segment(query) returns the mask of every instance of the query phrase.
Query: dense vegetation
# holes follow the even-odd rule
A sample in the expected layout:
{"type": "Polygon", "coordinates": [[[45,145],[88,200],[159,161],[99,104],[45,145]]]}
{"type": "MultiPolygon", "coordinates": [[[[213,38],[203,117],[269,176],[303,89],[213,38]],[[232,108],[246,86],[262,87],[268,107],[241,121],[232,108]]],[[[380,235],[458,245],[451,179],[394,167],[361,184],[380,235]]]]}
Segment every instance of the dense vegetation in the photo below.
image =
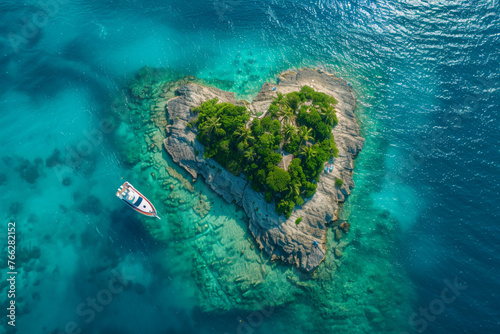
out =
{"type": "Polygon", "coordinates": [[[212,158],[233,174],[243,173],[250,182],[253,189],[264,193],[268,202],[275,201],[277,213],[284,214],[288,218],[296,205],[302,205],[305,198],[311,197],[316,192],[316,183],[326,161],[338,153],[331,130],[338,123],[334,106],[338,101],[326,94],[314,91],[311,87],[305,86],[298,92],[294,92],[284,95],[279,93],[263,119],[254,118],[250,123],[250,115],[246,108],[228,103],[220,103],[215,99],[204,102],[200,107],[194,108],[193,112],[198,113],[198,118],[190,125],[198,124],[198,139],[205,147],[205,158],[212,158]],[[282,155],[278,153],[280,149],[295,156],[286,170],[277,166],[282,159],[282,155]]]}
{"type": "Polygon", "coordinates": [[[336,178],[335,182],[335,186],[337,187],[341,187],[343,184],[343,180],[338,178],[336,178]]]}

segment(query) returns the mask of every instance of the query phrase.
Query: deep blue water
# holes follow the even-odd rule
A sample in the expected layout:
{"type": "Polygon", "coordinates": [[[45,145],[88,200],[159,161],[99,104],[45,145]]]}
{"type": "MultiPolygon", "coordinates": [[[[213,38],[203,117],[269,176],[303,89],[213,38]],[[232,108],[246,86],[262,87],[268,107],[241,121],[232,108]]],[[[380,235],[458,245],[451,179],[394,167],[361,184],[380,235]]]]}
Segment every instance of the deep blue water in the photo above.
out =
{"type": "MultiPolygon", "coordinates": [[[[356,192],[365,192],[377,208],[387,211],[398,223],[389,233],[398,234],[394,270],[407,278],[406,286],[417,294],[410,308],[417,314],[402,331],[434,333],[500,333],[499,313],[500,165],[500,6],[497,0],[457,1],[247,1],[58,1],[56,6],[42,7],[38,1],[4,1],[0,3],[0,123],[0,215],[6,226],[9,217],[16,217],[25,247],[39,245],[44,261],[19,278],[20,296],[34,300],[27,315],[18,319],[18,333],[47,333],[77,317],[74,310],[86,296],[95,295],[106,282],[108,272],[93,272],[97,263],[120,263],[119,268],[129,268],[152,293],[124,294],[83,331],[90,333],[212,333],[235,332],[238,310],[223,315],[202,313],[195,298],[184,298],[192,288],[181,283],[185,278],[174,268],[160,268],[162,246],[152,240],[131,211],[126,213],[111,195],[96,206],[82,198],[113,192],[128,168],[107,136],[93,147],[82,163],[63,172],[72,184],[64,187],[57,173],[46,166],[46,159],[58,148],[63,160],[86,138],[84,131],[94,131],[129,79],[143,66],[167,67],[181,73],[209,80],[220,80],[240,97],[251,98],[265,81],[272,80],[283,70],[305,66],[323,67],[353,83],[358,100],[357,112],[367,144],[356,165],[356,192]],[[456,280],[462,288],[454,300],[444,304],[442,294],[448,283],[456,280]],[[39,301],[33,294],[40,283],[44,290],[39,301]],[[35,20],[40,26],[31,32],[26,25],[35,20]],[[68,239],[82,247],[73,249],[65,243],[68,239]],[[431,309],[429,316],[419,315],[421,309],[431,309]],[[43,7],[50,15],[39,14],[43,7]]],[[[278,310],[266,331],[277,323],[287,332],[286,319],[293,316],[286,308],[278,310]]],[[[361,222],[364,208],[353,196],[352,210],[361,222]]]]}

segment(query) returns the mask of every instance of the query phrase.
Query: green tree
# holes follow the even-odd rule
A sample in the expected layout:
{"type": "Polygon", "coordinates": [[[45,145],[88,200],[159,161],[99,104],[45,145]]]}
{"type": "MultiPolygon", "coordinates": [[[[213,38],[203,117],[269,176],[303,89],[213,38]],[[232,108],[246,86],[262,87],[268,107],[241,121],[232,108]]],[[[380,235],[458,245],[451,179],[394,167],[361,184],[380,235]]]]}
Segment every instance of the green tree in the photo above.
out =
{"type": "Polygon", "coordinates": [[[293,197],[299,195],[300,195],[301,187],[301,183],[299,182],[292,182],[288,187],[288,192],[289,190],[288,196],[293,197]]]}
{"type": "Polygon", "coordinates": [[[221,128],[221,126],[220,117],[212,116],[208,118],[207,118],[203,124],[203,132],[209,136],[210,136],[214,133],[219,133],[221,128]]]}
{"type": "Polygon", "coordinates": [[[244,156],[249,162],[253,162],[256,158],[257,156],[253,148],[251,148],[246,151],[245,150],[244,156]]]}
{"type": "Polygon", "coordinates": [[[286,140],[290,139],[292,136],[292,135],[296,134],[297,130],[298,129],[294,126],[289,124],[284,126],[283,133],[286,140]]]}
{"type": "Polygon", "coordinates": [[[329,125],[333,126],[337,124],[338,122],[336,114],[334,108],[331,106],[328,107],[323,109],[325,110],[324,115],[325,122],[329,125]]]}
{"type": "Polygon", "coordinates": [[[336,178],[335,182],[335,186],[337,187],[341,187],[343,184],[343,180],[338,178],[336,178]]]}
{"type": "Polygon", "coordinates": [[[277,207],[276,210],[278,214],[284,214],[286,218],[289,218],[290,217],[292,212],[295,205],[294,201],[288,200],[283,199],[277,203],[277,207]]]}
{"type": "Polygon", "coordinates": [[[273,119],[277,118],[280,110],[279,106],[275,104],[271,104],[268,110],[268,111],[270,115],[273,119]]]}
{"type": "Polygon", "coordinates": [[[293,124],[295,117],[292,111],[288,110],[286,110],[283,115],[283,117],[282,119],[285,124],[289,125],[293,124]]]}
{"type": "Polygon", "coordinates": [[[285,98],[284,94],[278,92],[277,95],[277,96],[274,101],[275,102],[279,105],[282,106],[284,102],[285,98]]]}
{"type": "Polygon", "coordinates": [[[306,181],[304,184],[304,195],[307,199],[308,198],[312,196],[313,196],[316,190],[317,185],[314,183],[306,181]]]}
{"type": "Polygon", "coordinates": [[[313,140],[314,139],[312,135],[312,129],[308,128],[305,126],[300,126],[298,130],[298,135],[300,139],[300,146],[305,141],[313,140]]]}
{"type": "Polygon", "coordinates": [[[315,157],[318,153],[317,147],[315,145],[313,146],[303,146],[300,151],[300,156],[304,156],[306,158],[306,162],[308,162],[311,158],[315,157]]]}
{"type": "Polygon", "coordinates": [[[271,169],[282,160],[282,158],[281,154],[277,153],[272,153],[268,155],[267,156],[263,162],[269,169],[271,169]]]}
{"type": "Polygon", "coordinates": [[[286,95],[286,102],[287,104],[291,109],[294,113],[297,110],[301,101],[301,97],[299,93],[295,92],[291,92],[286,95]]]}
{"type": "Polygon", "coordinates": [[[280,120],[273,120],[269,128],[269,130],[272,134],[276,135],[280,134],[282,128],[281,124],[282,123],[278,121],[280,120]]]}
{"type": "Polygon", "coordinates": [[[308,126],[314,127],[315,126],[321,122],[322,122],[322,118],[320,114],[316,108],[311,108],[310,110],[308,124],[309,122],[308,126]]]}
{"type": "Polygon", "coordinates": [[[281,192],[285,190],[288,186],[290,182],[291,179],[289,173],[284,170],[276,166],[275,166],[271,172],[270,171],[266,179],[266,184],[273,190],[277,192],[281,192]]]}
{"type": "Polygon", "coordinates": [[[301,88],[301,93],[303,93],[304,94],[306,99],[309,100],[311,100],[313,98],[313,94],[315,93],[314,89],[309,86],[306,85],[301,88]]]}
{"type": "Polygon", "coordinates": [[[253,138],[252,133],[251,129],[250,129],[245,126],[240,126],[234,133],[235,137],[236,135],[237,141],[237,142],[241,142],[243,141],[247,146],[249,140],[253,142],[254,140],[254,136],[253,138]]]}
{"type": "Polygon", "coordinates": [[[281,117],[284,124],[292,124],[294,119],[295,119],[295,116],[292,110],[288,105],[284,105],[278,114],[281,117]]]}
{"type": "Polygon", "coordinates": [[[219,146],[220,150],[219,150],[222,155],[223,153],[223,155],[226,160],[229,156],[231,152],[230,147],[230,141],[228,140],[223,140],[225,141],[221,141],[219,146]]]}

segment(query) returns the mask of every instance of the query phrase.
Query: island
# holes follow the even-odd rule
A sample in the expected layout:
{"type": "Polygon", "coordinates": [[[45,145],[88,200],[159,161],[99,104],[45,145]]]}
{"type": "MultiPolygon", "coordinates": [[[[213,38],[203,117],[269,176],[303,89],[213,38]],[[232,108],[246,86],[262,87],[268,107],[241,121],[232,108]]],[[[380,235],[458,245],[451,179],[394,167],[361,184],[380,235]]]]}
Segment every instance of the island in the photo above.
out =
{"type": "Polygon", "coordinates": [[[355,101],[352,87],[344,80],[321,70],[303,69],[281,73],[276,83],[265,83],[252,102],[236,99],[234,94],[213,87],[192,83],[183,84],[174,91],[176,96],[164,102],[167,117],[166,135],[163,145],[174,161],[188,172],[195,180],[199,177],[227,202],[232,202],[242,207],[249,219],[249,229],[260,248],[270,255],[271,261],[278,260],[294,265],[307,273],[313,272],[325,257],[327,225],[333,222],[337,241],[349,228],[348,223],[337,224],[339,204],[344,202],[353,187],[353,161],[364,145],[354,111],[355,101]]]}
{"type": "MultiPolygon", "coordinates": [[[[363,212],[355,212],[342,204],[354,186],[352,178],[354,160],[364,144],[354,112],[355,106],[354,90],[346,81],[318,69],[303,69],[284,72],[267,82],[251,102],[237,99],[232,92],[242,92],[243,88],[235,81],[197,78],[169,68],[153,68],[146,65],[130,79],[127,89],[121,90],[104,114],[115,127],[108,138],[118,151],[124,178],[130,181],[154,203],[162,220],[147,218],[119,205],[112,212],[112,227],[140,240],[140,247],[155,247],[154,264],[160,266],[164,284],[170,285],[169,289],[185,289],[187,296],[196,300],[196,308],[208,316],[212,314],[243,315],[235,331],[250,332],[246,316],[259,314],[266,318],[275,310],[284,308],[297,315],[289,325],[310,333],[320,328],[336,328],[349,333],[354,327],[364,332],[395,332],[406,325],[394,320],[394,310],[400,314],[411,314],[409,291],[403,277],[394,273],[395,243],[394,234],[388,231],[395,222],[388,211],[377,206],[366,189],[357,189],[353,205],[363,205],[363,212]],[[272,129],[277,119],[283,130],[292,124],[297,135],[303,120],[298,119],[302,105],[315,108],[323,121],[333,120],[332,131],[335,148],[324,165],[332,168],[326,172],[318,167],[319,175],[312,175],[308,182],[316,185],[315,193],[308,198],[303,188],[300,192],[303,203],[296,197],[291,213],[277,213],[276,199],[282,199],[282,194],[266,202],[267,189],[253,189],[246,161],[238,168],[228,167],[235,157],[217,162],[218,156],[208,157],[210,148],[199,135],[204,130],[210,135],[219,130],[216,143],[221,145],[223,119],[214,118],[213,128],[201,118],[204,104],[219,113],[232,111],[235,118],[242,116],[245,129],[239,124],[239,130],[226,140],[234,141],[238,154],[249,160],[252,154],[247,151],[266,133],[272,134],[274,140],[280,134],[272,129]],[[314,104],[311,90],[331,97],[329,105],[314,104]],[[380,219],[386,223],[354,227],[346,236],[348,229],[347,216],[354,224],[380,219]],[[295,107],[288,98],[300,94],[294,115],[290,115],[287,107],[295,107]],[[256,118],[264,133],[251,133],[256,118]],[[366,214],[373,218],[369,221],[359,218],[366,214]],[[325,110],[333,107],[335,117],[325,110]]],[[[280,142],[270,149],[283,156],[276,166],[289,172],[292,161],[298,158],[304,173],[305,153],[303,148],[290,149],[291,136],[283,133],[280,142]]],[[[319,140],[304,139],[298,146],[314,146],[319,140]]],[[[367,151],[364,160],[378,157],[376,151],[367,151]]],[[[283,196],[290,195],[291,177],[283,196]]],[[[366,182],[371,176],[361,174],[358,180],[366,182]]],[[[258,169],[266,169],[257,159],[258,169]]]]}

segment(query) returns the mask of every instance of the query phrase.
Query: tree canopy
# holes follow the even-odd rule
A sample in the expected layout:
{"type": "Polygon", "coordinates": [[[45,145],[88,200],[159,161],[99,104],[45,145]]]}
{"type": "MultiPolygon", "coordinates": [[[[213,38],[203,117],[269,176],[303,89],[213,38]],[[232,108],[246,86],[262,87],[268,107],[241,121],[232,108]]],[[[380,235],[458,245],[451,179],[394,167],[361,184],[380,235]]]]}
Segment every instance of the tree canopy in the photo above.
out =
{"type": "Polygon", "coordinates": [[[253,189],[264,193],[267,201],[276,203],[276,212],[289,217],[296,205],[303,205],[304,199],[310,197],[316,192],[316,184],[326,161],[338,153],[332,133],[332,128],[338,123],[335,111],[336,100],[332,97],[314,90],[306,85],[300,91],[286,94],[278,93],[264,117],[260,119],[256,117],[250,122],[250,114],[246,108],[228,103],[218,103],[217,99],[209,100],[191,111],[199,115],[195,123],[198,127],[197,139],[205,146],[204,158],[212,158],[233,174],[237,175],[243,173],[250,182],[253,189]],[[278,166],[282,159],[279,149],[295,156],[286,171],[278,166]]]}
{"type": "Polygon", "coordinates": [[[274,166],[272,170],[269,173],[266,179],[266,185],[274,191],[277,192],[281,192],[287,189],[287,188],[290,183],[291,179],[290,174],[286,171],[276,166],[274,166]]]}

